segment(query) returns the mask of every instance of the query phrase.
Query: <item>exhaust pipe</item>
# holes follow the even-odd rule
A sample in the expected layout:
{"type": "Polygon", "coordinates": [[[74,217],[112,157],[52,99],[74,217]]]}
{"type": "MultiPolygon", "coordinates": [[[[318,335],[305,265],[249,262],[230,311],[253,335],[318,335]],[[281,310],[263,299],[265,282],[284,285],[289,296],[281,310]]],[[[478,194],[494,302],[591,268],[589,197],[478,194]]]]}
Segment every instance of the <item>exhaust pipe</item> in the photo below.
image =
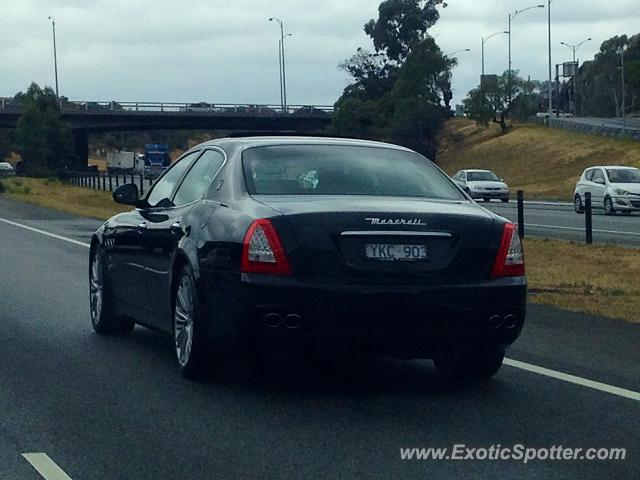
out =
{"type": "Polygon", "coordinates": [[[282,323],[283,320],[280,314],[276,313],[270,313],[264,316],[264,325],[269,328],[275,328],[279,327],[282,323]]]}
{"type": "Polygon", "coordinates": [[[500,315],[494,315],[489,318],[488,325],[492,330],[498,330],[503,324],[503,319],[500,315]]]}
{"type": "Polygon", "coordinates": [[[518,322],[516,316],[512,314],[505,316],[504,323],[504,327],[507,329],[511,329],[515,328],[518,322]]]}
{"type": "Polygon", "coordinates": [[[284,320],[284,324],[286,328],[291,329],[297,329],[301,324],[302,319],[301,318],[298,314],[291,314],[286,316],[284,320]]]}

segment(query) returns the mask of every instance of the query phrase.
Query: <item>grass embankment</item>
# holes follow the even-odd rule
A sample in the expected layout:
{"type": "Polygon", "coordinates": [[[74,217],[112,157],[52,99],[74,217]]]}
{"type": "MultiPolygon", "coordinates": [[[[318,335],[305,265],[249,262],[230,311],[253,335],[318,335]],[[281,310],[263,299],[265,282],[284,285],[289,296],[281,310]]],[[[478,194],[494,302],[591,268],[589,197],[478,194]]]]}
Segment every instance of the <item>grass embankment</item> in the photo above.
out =
{"type": "Polygon", "coordinates": [[[513,191],[523,189],[527,198],[538,198],[571,200],[576,183],[585,168],[595,165],[623,165],[640,167],[640,142],[610,138],[527,124],[516,124],[507,134],[502,134],[498,126],[480,127],[468,119],[453,119],[446,124],[441,137],[441,150],[437,159],[439,166],[451,175],[462,169],[478,168],[492,170],[509,184],[513,191]]]}
{"type": "Polygon", "coordinates": [[[564,309],[623,319],[640,324],[640,249],[614,246],[596,246],[556,240],[528,239],[525,243],[525,252],[530,290],[530,302],[551,305],[564,309]]]}
{"type": "MultiPolygon", "coordinates": [[[[640,253],[640,249],[635,249],[611,246],[593,246],[554,240],[527,239],[525,249],[530,286],[530,301],[534,303],[547,304],[568,310],[579,311],[640,322],[640,253]]],[[[86,216],[104,220],[115,214],[130,209],[112,202],[111,193],[66,185],[56,180],[24,178],[2,179],[6,195],[17,200],[50,208],[81,216],[86,216]]]]}
{"type": "Polygon", "coordinates": [[[13,199],[27,203],[41,206],[75,215],[103,220],[118,213],[130,210],[130,207],[119,205],[114,202],[110,192],[72,186],[61,182],[56,179],[49,179],[14,177],[0,180],[4,188],[4,195],[13,199]]]}

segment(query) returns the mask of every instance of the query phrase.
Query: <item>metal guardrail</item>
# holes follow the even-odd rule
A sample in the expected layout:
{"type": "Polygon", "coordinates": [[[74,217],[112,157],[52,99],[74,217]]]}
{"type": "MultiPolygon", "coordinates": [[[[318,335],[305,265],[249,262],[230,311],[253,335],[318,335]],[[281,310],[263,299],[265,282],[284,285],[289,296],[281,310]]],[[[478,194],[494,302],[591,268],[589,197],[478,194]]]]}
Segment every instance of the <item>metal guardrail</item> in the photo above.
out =
{"type": "MultiPolygon", "coordinates": [[[[333,106],[321,105],[289,105],[283,109],[281,105],[269,104],[234,104],[201,102],[197,103],[169,102],[126,102],[104,101],[74,101],[62,100],[60,105],[61,113],[163,113],[196,114],[209,115],[213,114],[269,116],[281,115],[308,116],[330,116],[334,110],[333,106]]],[[[21,104],[9,98],[0,98],[0,111],[19,112],[21,108],[21,104]]]]}

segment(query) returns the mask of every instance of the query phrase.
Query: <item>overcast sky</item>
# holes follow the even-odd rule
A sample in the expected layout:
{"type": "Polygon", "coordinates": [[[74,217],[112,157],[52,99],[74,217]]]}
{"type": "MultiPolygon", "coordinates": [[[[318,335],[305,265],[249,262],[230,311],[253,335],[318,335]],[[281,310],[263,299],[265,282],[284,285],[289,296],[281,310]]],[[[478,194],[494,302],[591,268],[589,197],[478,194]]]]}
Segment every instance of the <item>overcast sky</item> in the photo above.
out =
{"type": "MultiPolygon", "coordinates": [[[[363,23],[377,16],[378,0],[0,0],[0,96],[8,96],[25,89],[31,81],[54,85],[50,14],[56,19],[60,93],[74,100],[157,101],[235,103],[279,103],[278,54],[279,28],[267,18],[280,17],[293,37],[287,39],[287,78],[290,104],[333,104],[350,79],[336,67],[360,46],[371,48],[371,43],[363,32],[363,23]]],[[[458,102],[478,83],[481,65],[481,37],[507,28],[507,13],[547,0],[449,0],[439,22],[431,31],[446,54],[458,49],[471,48],[472,52],[458,54],[459,64],[454,73],[454,101],[458,102]]],[[[616,34],[640,33],[640,0],[553,0],[553,63],[569,60],[572,53],[559,42],[577,43],[588,37],[594,38],[579,50],[580,59],[591,59],[603,41],[616,34]]],[[[513,68],[536,79],[547,78],[546,9],[534,9],[519,16],[513,23],[513,68]]],[[[507,69],[507,35],[498,35],[486,44],[486,73],[499,73],[507,69]]]]}

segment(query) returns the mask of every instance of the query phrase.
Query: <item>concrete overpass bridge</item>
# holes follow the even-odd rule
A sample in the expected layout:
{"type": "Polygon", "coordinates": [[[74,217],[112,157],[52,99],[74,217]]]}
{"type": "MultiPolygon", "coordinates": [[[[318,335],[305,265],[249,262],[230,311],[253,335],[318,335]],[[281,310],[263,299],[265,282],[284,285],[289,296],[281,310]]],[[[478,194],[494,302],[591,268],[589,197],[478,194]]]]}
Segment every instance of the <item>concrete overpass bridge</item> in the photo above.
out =
{"type": "MultiPolygon", "coordinates": [[[[273,105],[194,103],[131,102],[110,102],[72,101],[62,100],[61,105],[61,118],[71,126],[76,150],[82,165],[86,165],[88,161],[88,134],[117,131],[162,130],[218,130],[241,131],[285,131],[295,133],[311,133],[330,125],[333,107],[327,106],[305,105],[292,105],[284,108],[273,105]]],[[[21,113],[21,107],[11,99],[0,99],[0,128],[15,128],[21,113]]]]}

